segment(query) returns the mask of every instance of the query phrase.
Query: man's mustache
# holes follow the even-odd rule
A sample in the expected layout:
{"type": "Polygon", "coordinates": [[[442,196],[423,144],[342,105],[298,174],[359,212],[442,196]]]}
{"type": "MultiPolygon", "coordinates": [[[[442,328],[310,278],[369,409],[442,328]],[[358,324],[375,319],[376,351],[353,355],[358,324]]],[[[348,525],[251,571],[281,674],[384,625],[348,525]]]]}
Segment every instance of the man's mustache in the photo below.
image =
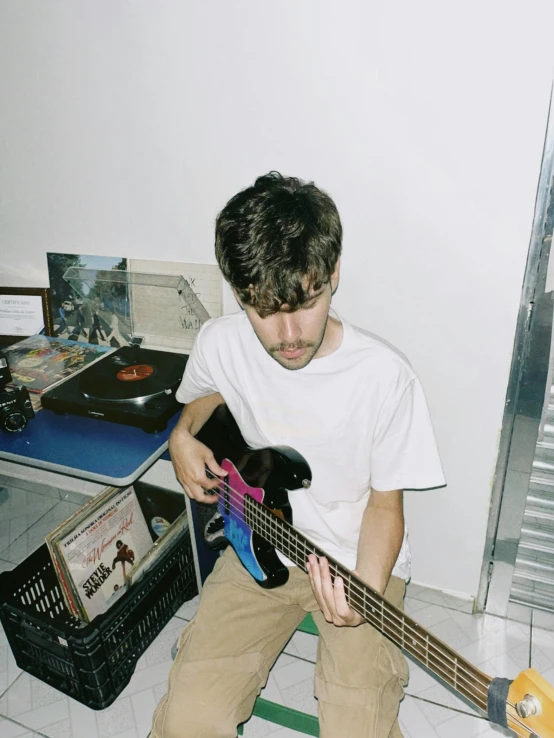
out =
{"type": "Polygon", "coordinates": [[[310,348],[314,346],[314,342],[308,342],[299,341],[292,343],[282,343],[274,346],[269,349],[271,353],[278,352],[293,351],[306,348],[310,348]]]}

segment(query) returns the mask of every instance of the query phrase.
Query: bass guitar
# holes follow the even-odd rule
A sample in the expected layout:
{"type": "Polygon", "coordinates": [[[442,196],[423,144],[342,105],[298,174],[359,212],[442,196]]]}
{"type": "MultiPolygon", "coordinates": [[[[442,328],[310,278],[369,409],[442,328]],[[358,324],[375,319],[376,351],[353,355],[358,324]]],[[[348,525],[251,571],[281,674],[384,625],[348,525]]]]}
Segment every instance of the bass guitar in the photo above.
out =
{"type": "Polygon", "coordinates": [[[247,447],[234,420],[225,405],[220,405],[196,437],[211,449],[218,462],[228,474],[214,491],[218,496],[217,506],[223,522],[223,532],[246,568],[262,587],[270,588],[282,585],[287,581],[288,571],[276,554],[277,549],[306,572],[307,555],[324,556],[328,559],[332,577],[341,576],[348,604],[374,627],[486,715],[490,722],[511,729],[519,738],[554,738],[554,689],[533,669],[527,669],[514,680],[493,678],[482,672],[414,620],[389,603],[377,592],[299,533],[292,525],[292,514],[287,491],[310,487],[311,473],[308,463],[300,454],[288,447],[275,447],[253,450],[247,447]]]}

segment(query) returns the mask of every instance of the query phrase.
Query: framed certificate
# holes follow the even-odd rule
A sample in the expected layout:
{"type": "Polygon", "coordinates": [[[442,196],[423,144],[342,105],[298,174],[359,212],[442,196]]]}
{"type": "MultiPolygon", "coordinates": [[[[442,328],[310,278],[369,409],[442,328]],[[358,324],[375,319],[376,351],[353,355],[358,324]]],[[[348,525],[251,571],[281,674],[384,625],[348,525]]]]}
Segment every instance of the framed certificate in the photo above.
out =
{"type": "Polygon", "coordinates": [[[34,288],[0,287],[0,344],[8,344],[23,338],[40,333],[50,336],[54,335],[50,297],[50,290],[46,288],[34,288]]]}

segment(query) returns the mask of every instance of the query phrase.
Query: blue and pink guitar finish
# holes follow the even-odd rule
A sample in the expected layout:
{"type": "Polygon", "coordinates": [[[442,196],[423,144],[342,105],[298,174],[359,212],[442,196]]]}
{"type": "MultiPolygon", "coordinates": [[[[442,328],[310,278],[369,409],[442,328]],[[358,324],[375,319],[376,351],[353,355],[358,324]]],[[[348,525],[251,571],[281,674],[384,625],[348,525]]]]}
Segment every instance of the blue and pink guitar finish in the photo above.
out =
{"type": "Polygon", "coordinates": [[[222,463],[222,467],[229,473],[224,482],[220,486],[218,508],[224,519],[224,527],[225,535],[232,545],[244,566],[257,581],[263,582],[267,577],[257,560],[254,548],[254,534],[251,528],[246,524],[245,507],[245,496],[248,495],[258,502],[263,503],[264,497],[264,489],[246,486],[235,466],[226,458],[222,463]]]}
{"type": "Polygon", "coordinates": [[[243,565],[262,587],[269,588],[279,586],[288,580],[288,571],[277,555],[274,546],[269,542],[279,529],[273,525],[274,519],[273,513],[286,523],[292,523],[292,513],[288,500],[288,490],[309,486],[311,477],[308,466],[300,455],[291,448],[271,449],[269,455],[264,455],[264,450],[258,450],[249,460],[255,459],[250,470],[248,461],[240,473],[230,459],[222,459],[221,466],[229,473],[219,487],[218,509],[224,519],[224,533],[236,552],[243,565]],[[250,472],[260,476],[259,458],[263,458],[262,475],[266,480],[264,488],[249,486],[242,478],[250,472]],[[248,503],[248,498],[264,505],[262,509],[257,505],[248,503]],[[289,474],[284,474],[288,468],[289,474]]]}
{"type": "Polygon", "coordinates": [[[275,543],[268,542],[266,533],[277,535],[274,525],[274,513],[286,523],[292,524],[292,512],[288,498],[288,491],[310,487],[312,476],[308,463],[297,451],[288,447],[275,447],[253,450],[247,447],[233,417],[225,405],[220,405],[196,437],[211,448],[217,460],[228,473],[219,488],[218,508],[224,520],[224,532],[243,564],[262,587],[271,588],[285,583],[288,578],[288,571],[275,552],[275,543]],[[265,506],[261,509],[248,503],[248,497],[265,506]]]}

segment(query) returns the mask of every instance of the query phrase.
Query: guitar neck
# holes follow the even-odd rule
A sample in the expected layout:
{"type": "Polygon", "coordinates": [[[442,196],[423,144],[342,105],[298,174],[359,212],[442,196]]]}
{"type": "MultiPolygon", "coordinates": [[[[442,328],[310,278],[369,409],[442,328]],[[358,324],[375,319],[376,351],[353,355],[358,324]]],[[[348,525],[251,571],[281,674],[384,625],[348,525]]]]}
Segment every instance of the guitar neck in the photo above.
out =
{"type": "Polygon", "coordinates": [[[301,569],[307,571],[306,561],[309,554],[327,558],[333,580],[337,575],[343,579],[345,593],[349,605],[369,623],[407,653],[483,711],[487,711],[488,689],[493,679],[477,669],[453,650],[400,610],[389,603],[377,592],[299,533],[296,529],[259,502],[247,495],[245,509],[245,519],[250,528],[270,543],[301,569]]]}

